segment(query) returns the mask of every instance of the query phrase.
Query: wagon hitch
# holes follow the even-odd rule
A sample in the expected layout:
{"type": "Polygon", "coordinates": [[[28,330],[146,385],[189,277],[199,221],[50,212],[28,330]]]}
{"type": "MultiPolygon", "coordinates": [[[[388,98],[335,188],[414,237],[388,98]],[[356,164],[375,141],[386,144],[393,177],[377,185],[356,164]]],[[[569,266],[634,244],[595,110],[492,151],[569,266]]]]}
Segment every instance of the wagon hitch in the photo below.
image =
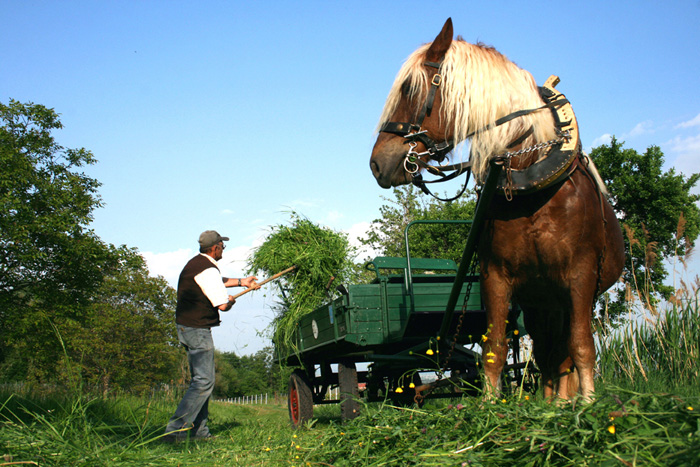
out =
{"type": "Polygon", "coordinates": [[[435,389],[450,385],[455,385],[457,394],[462,392],[459,387],[460,375],[454,375],[447,378],[441,378],[427,384],[422,384],[415,387],[415,391],[414,402],[420,406],[423,402],[435,389]]]}

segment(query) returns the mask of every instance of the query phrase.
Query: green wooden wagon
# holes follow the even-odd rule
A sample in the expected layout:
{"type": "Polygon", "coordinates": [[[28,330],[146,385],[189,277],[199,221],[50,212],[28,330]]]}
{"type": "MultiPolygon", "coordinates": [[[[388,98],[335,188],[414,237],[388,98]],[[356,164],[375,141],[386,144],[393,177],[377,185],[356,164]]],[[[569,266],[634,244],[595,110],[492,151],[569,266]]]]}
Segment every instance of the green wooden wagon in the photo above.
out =
{"type": "MultiPolygon", "coordinates": [[[[397,404],[420,403],[426,397],[451,397],[478,389],[480,354],[464,346],[478,343],[486,333],[486,314],[481,298],[477,273],[469,269],[482,219],[478,203],[474,221],[415,221],[407,226],[405,232],[406,257],[377,257],[366,265],[377,276],[371,283],[338,287],[340,296],[301,318],[292,347],[277,348],[277,358],[295,369],[290,377],[288,398],[290,418],[295,427],[312,418],[314,404],[340,403],[342,418],[349,419],[358,415],[360,395],[370,401],[389,400],[397,404]],[[411,258],[407,232],[413,225],[426,223],[472,224],[460,265],[445,259],[411,258]],[[438,380],[424,383],[420,377],[427,372],[438,375],[438,380]],[[338,388],[339,398],[328,398],[328,390],[338,388]]],[[[525,334],[518,312],[514,308],[509,324],[509,333],[514,351],[515,361],[508,365],[504,374],[520,379],[525,364],[517,361],[519,338],[525,334]]]]}

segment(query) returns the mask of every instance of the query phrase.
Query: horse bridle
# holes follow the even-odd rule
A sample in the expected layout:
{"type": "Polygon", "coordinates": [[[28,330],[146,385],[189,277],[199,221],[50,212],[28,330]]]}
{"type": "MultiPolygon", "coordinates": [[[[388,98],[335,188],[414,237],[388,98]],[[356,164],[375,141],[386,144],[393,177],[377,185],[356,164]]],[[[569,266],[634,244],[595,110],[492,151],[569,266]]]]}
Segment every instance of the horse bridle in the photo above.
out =
{"type": "Polygon", "coordinates": [[[409,149],[404,160],[404,169],[411,174],[415,174],[422,167],[438,175],[442,170],[433,171],[436,167],[423,162],[421,157],[428,156],[434,160],[441,161],[454,149],[453,145],[447,142],[437,143],[427,135],[427,131],[422,129],[422,125],[425,118],[431,115],[437,91],[444,79],[438,71],[442,62],[434,62],[426,61],[424,65],[437,69],[437,73],[432,77],[431,85],[424,103],[417,117],[415,122],[386,122],[379,131],[402,136],[409,145],[409,149]],[[419,153],[414,150],[419,142],[423,144],[427,150],[419,153]]]}
{"type": "Polygon", "coordinates": [[[394,134],[404,138],[409,147],[403,162],[404,170],[412,176],[412,183],[420,188],[423,192],[443,201],[453,200],[462,195],[466,188],[467,182],[455,197],[447,199],[441,199],[431,193],[425,184],[447,181],[457,177],[463,173],[468,171],[472,164],[469,162],[441,166],[431,165],[421,159],[426,156],[431,160],[442,161],[454,149],[454,145],[445,141],[440,143],[436,142],[427,135],[427,130],[422,129],[423,122],[426,117],[431,115],[437,91],[444,79],[439,71],[442,61],[438,62],[425,61],[423,65],[437,69],[431,80],[431,84],[425,101],[417,117],[415,122],[386,122],[378,131],[394,134]],[[441,177],[437,180],[425,181],[418,172],[421,167],[432,174],[441,177]],[[420,141],[425,147],[426,151],[418,153],[415,149],[420,141]]]}
{"type": "MultiPolygon", "coordinates": [[[[405,171],[412,175],[412,183],[420,188],[423,192],[443,201],[451,201],[458,198],[465,191],[471,169],[471,161],[447,165],[431,165],[421,159],[427,155],[429,160],[442,161],[454,148],[453,144],[446,141],[438,143],[427,135],[427,130],[422,130],[422,124],[426,116],[430,116],[434,105],[435,96],[444,79],[439,71],[442,61],[438,62],[425,61],[424,65],[438,70],[431,80],[431,85],[422,108],[417,117],[415,123],[403,122],[387,122],[380,128],[379,132],[391,133],[403,137],[409,145],[409,149],[406,154],[403,163],[405,171]],[[457,195],[451,198],[445,199],[440,198],[431,193],[425,184],[443,182],[453,179],[466,172],[467,178],[463,187],[457,195]],[[427,181],[418,172],[420,168],[440,177],[439,179],[427,181]],[[418,142],[422,143],[427,149],[423,152],[415,152],[418,142]]],[[[478,132],[487,130],[501,125],[519,117],[547,108],[551,108],[563,105],[568,101],[563,99],[555,102],[549,102],[539,108],[519,110],[500,118],[481,129],[471,132],[465,139],[470,137],[478,132]]],[[[531,126],[525,133],[507,145],[508,149],[514,147],[521,143],[532,134],[533,129],[531,126]]]]}

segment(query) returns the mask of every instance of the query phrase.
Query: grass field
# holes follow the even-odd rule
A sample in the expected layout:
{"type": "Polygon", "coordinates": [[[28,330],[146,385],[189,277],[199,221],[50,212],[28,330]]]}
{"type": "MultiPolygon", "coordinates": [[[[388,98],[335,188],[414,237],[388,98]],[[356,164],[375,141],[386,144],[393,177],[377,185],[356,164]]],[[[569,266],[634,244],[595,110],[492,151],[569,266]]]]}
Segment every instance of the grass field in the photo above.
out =
{"type": "Polygon", "coordinates": [[[286,408],[278,405],[241,406],[219,403],[212,404],[210,425],[215,436],[215,440],[166,444],[160,440],[163,428],[175,405],[175,401],[151,400],[125,396],[111,400],[78,396],[59,399],[26,398],[15,395],[3,397],[0,407],[0,465],[85,466],[174,466],[273,466],[520,465],[700,465],[700,398],[696,396],[679,397],[667,394],[639,394],[613,387],[602,390],[592,404],[552,404],[527,396],[503,399],[493,404],[483,402],[477,398],[430,402],[420,409],[399,408],[377,403],[364,407],[363,415],[350,423],[341,423],[338,405],[317,407],[317,418],[311,426],[295,431],[290,428],[286,408]]]}
{"type": "Polygon", "coordinates": [[[477,397],[427,402],[422,408],[400,408],[380,403],[365,405],[359,418],[342,424],[338,405],[316,407],[314,422],[298,430],[291,430],[286,407],[278,405],[236,405],[213,402],[210,406],[210,424],[215,440],[166,444],[161,439],[164,428],[178,401],[173,397],[140,398],[127,395],[107,398],[92,396],[77,388],[49,392],[31,391],[21,386],[0,391],[0,465],[77,466],[415,466],[700,466],[700,310],[698,306],[698,281],[692,288],[681,288],[673,305],[667,311],[648,307],[624,328],[599,336],[597,392],[593,403],[555,403],[542,400],[541,395],[517,394],[489,403],[477,397]]]}

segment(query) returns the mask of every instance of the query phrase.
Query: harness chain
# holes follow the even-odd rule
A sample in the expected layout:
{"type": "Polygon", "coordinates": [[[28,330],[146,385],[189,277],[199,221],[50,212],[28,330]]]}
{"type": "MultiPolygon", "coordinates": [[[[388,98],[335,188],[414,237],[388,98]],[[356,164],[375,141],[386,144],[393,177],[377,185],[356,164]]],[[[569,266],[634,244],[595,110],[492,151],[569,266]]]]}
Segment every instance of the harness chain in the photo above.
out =
{"type": "Polygon", "coordinates": [[[508,152],[496,157],[504,161],[504,167],[506,174],[507,183],[505,189],[504,195],[508,201],[512,201],[513,197],[512,190],[513,185],[511,161],[513,157],[518,157],[525,154],[543,149],[568,141],[570,138],[570,133],[567,129],[559,138],[553,139],[524,148],[514,152],[508,152]]]}

